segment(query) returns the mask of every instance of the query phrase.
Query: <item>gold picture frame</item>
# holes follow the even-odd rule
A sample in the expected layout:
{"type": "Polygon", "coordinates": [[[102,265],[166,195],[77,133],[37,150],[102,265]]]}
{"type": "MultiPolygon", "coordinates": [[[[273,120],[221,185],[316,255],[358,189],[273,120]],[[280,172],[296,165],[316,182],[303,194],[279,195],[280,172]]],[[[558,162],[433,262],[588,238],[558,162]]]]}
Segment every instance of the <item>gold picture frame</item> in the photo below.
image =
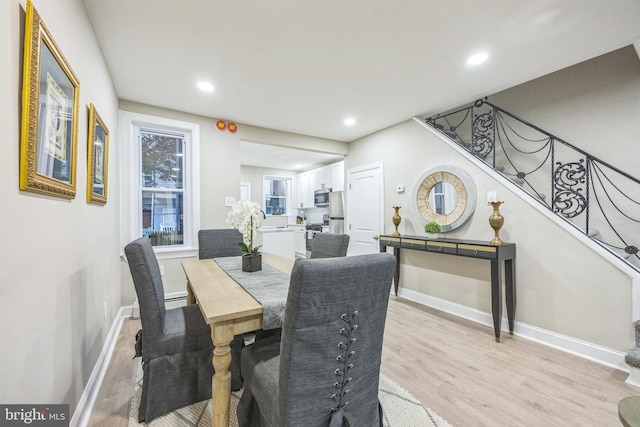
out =
{"type": "Polygon", "coordinates": [[[88,162],[87,177],[87,203],[106,204],[107,200],[108,178],[108,162],[109,132],[107,128],[92,103],[89,105],[89,124],[87,144],[87,158],[88,162]]]}
{"type": "Polygon", "coordinates": [[[76,187],[77,128],[79,93],[79,82],[31,2],[27,0],[24,46],[21,141],[20,158],[20,190],[33,192],[68,199],[75,199],[76,187]]]}

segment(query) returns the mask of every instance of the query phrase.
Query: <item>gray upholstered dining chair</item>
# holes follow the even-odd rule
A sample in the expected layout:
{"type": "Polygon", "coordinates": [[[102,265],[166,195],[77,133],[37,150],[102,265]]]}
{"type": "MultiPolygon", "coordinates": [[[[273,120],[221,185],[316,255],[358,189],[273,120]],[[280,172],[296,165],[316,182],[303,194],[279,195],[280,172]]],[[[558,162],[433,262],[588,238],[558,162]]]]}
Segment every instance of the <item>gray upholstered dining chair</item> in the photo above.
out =
{"type": "Polygon", "coordinates": [[[327,233],[315,233],[313,240],[312,238],[311,252],[310,259],[322,258],[341,257],[346,256],[349,243],[349,235],[345,234],[327,233]]]}
{"type": "MultiPolygon", "coordinates": [[[[237,244],[243,241],[243,235],[238,229],[203,229],[198,231],[199,255],[199,259],[205,259],[221,257],[237,256],[241,256],[242,252],[237,244]]],[[[232,341],[231,346],[231,351],[232,361],[229,370],[231,373],[231,390],[236,391],[242,388],[242,379],[240,369],[240,363],[241,351],[244,345],[244,340],[242,335],[236,335],[232,341]]]]}
{"type": "Polygon", "coordinates": [[[199,259],[206,259],[219,257],[238,256],[242,255],[241,250],[237,244],[243,241],[242,233],[236,229],[203,229],[198,232],[199,255],[199,259]]]}
{"type": "Polygon", "coordinates": [[[280,427],[373,426],[382,425],[382,414],[378,399],[381,356],[388,301],[395,267],[395,257],[387,252],[330,259],[296,259],[292,271],[286,306],[281,340],[273,337],[246,347],[242,353],[243,393],[237,408],[239,427],[280,427]],[[328,288],[340,290],[335,292],[326,292],[328,288]]]}
{"type": "Polygon", "coordinates": [[[143,384],[137,420],[148,422],[175,409],[197,402],[211,398],[211,387],[213,347],[210,328],[205,322],[196,304],[167,310],[165,306],[163,285],[158,262],[149,239],[144,237],[133,241],[126,245],[124,249],[140,306],[140,316],[143,331],[142,343],[143,384]]]}

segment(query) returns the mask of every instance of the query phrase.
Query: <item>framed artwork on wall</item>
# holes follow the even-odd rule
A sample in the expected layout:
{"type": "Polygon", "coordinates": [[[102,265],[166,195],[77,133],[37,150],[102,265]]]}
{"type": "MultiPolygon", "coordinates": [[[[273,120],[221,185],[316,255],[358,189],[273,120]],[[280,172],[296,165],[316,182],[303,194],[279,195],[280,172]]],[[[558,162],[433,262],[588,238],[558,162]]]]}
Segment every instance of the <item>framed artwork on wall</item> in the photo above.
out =
{"type": "Polygon", "coordinates": [[[109,132],[107,128],[97,112],[93,104],[89,105],[89,122],[87,150],[88,167],[87,174],[87,202],[101,204],[106,204],[107,200],[108,168],[108,156],[109,132]]]}
{"type": "Polygon", "coordinates": [[[74,199],[76,191],[77,123],[78,119],[79,82],[30,1],[27,4],[25,26],[22,106],[20,165],[20,189],[28,191],[68,199],[74,199]]]}

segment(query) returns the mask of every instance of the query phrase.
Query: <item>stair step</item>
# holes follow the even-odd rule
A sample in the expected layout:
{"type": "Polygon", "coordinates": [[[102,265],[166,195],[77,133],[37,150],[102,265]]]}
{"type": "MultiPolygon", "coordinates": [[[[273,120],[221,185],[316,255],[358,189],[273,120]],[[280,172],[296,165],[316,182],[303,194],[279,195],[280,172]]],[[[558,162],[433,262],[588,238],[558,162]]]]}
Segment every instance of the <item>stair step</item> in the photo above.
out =
{"type": "Polygon", "coordinates": [[[513,177],[509,176],[511,177],[508,177],[511,181],[521,186],[524,184],[525,180],[523,178],[513,177]]]}
{"type": "Polygon", "coordinates": [[[636,347],[635,347],[628,352],[625,357],[625,363],[633,367],[640,368],[640,348],[636,347]]]}
{"type": "MultiPolygon", "coordinates": [[[[599,230],[595,228],[590,228],[588,233],[584,233],[586,234],[591,237],[594,237],[600,234],[599,230]]],[[[584,230],[582,231],[584,232],[584,230]]]]}
{"type": "MultiPolygon", "coordinates": [[[[601,234],[600,233],[599,229],[591,227],[589,229],[589,233],[585,232],[585,230],[582,226],[576,225],[580,231],[584,234],[589,236],[590,237],[596,237],[601,234]]],[[[564,218],[566,219],[573,224],[575,224],[575,221],[571,218],[564,218]]]]}
{"type": "Polygon", "coordinates": [[[628,253],[623,249],[616,248],[609,245],[603,242],[600,243],[602,243],[606,246],[619,257],[624,259],[628,259],[633,255],[628,253]]]}
{"type": "Polygon", "coordinates": [[[635,339],[635,347],[628,352],[625,356],[625,363],[632,367],[640,368],[640,321],[634,321],[635,339]]]}

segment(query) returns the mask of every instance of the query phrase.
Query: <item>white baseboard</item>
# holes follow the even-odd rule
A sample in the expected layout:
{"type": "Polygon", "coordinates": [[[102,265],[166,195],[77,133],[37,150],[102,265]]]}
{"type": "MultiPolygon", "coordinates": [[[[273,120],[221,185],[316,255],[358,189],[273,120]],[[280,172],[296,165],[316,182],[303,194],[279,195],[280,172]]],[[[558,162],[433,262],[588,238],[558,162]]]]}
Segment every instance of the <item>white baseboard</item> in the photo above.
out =
{"type": "MultiPolygon", "coordinates": [[[[630,368],[624,360],[626,354],[618,351],[533,326],[515,321],[514,332],[517,336],[537,342],[618,370],[629,372],[630,368]]],[[[399,296],[407,299],[466,319],[490,327],[493,334],[493,321],[490,314],[465,306],[410,290],[399,288],[399,296]]],[[[509,331],[507,318],[502,318],[501,331],[509,331]]],[[[640,372],[638,376],[640,382],[640,372]]]]}
{"type": "MultiPolygon", "coordinates": [[[[516,335],[575,355],[618,370],[631,373],[626,383],[640,388],[640,370],[629,367],[624,361],[625,353],[610,349],[553,332],[522,323],[516,321],[515,328],[516,335]]],[[[76,409],[70,421],[70,427],[85,427],[88,423],[113,352],[124,318],[135,317],[135,306],[121,306],[110,329],[105,343],[76,409]]],[[[493,328],[493,322],[490,314],[475,309],[410,290],[399,288],[399,296],[404,298],[466,319],[493,328]]],[[[184,305],[186,301],[186,291],[165,294],[165,300],[168,307],[184,305]]],[[[508,322],[503,318],[501,329],[508,332],[508,322]]]]}
{"type": "MultiPolygon", "coordinates": [[[[187,291],[178,291],[166,294],[165,295],[165,305],[166,309],[174,308],[180,306],[184,306],[186,303],[187,291]]],[[[131,317],[135,319],[139,318],[139,306],[137,296],[132,303],[131,310],[131,317]]]]}
{"type": "Polygon", "coordinates": [[[70,421],[70,427],[83,427],[87,426],[98,394],[112,356],[115,345],[121,329],[124,318],[127,318],[130,308],[124,307],[120,307],[112,324],[100,354],[73,415],[70,421]]]}
{"type": "MultiPolygon", "coordinates": [[[[89,379],[86,385],[77,407],[70,421],[70,427],[85,427],[88,423],[105,375],[112,356],[113,351],[122,326],[123,320],[127,318],[139,318],[139,308],[136,297],[134,303],[130,306],[121,306],[112,324],[100,354],[89,379]]],[[[186,291],[180,291],[167,294],[165,294],[165,304],[167,309],[185,305],[187,293],[186,291]]]]}

